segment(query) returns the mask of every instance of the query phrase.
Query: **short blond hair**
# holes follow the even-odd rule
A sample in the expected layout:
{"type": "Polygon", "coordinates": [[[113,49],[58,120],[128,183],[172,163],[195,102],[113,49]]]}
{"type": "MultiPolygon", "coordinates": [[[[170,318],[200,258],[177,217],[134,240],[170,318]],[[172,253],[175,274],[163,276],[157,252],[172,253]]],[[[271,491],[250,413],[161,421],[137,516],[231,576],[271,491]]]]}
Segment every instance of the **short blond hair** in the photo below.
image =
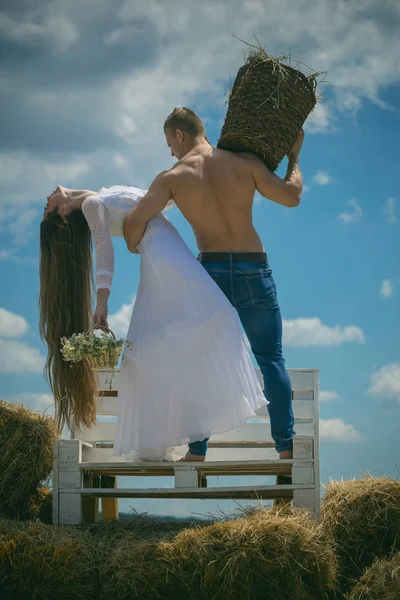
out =
{"type": "Polygon", "coordinates": [[[177,129],[180,129],[193,137],[201,136],[206,138],[206,130],[203,122],[197,114],[192,110],[186,107],[176,107],[170,115],[166,118],[164,125],[164,134],[167,130],[172,130],[175,134],[177,129]]]}

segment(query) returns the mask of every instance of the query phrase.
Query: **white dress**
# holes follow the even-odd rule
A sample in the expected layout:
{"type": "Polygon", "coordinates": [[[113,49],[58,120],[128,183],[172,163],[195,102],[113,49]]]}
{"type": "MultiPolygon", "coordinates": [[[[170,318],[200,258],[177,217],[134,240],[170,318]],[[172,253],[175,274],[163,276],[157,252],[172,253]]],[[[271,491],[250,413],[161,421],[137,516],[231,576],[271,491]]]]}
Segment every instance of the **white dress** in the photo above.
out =
{"type": "MultiPolygon", "coordinates": [[[[267,404],[247,349],[237,313],[224,294],[191,252],[177,231],[164,214],[160,213],[148,223],[146,231],[138,247],[141,256],[140,279],[127,337],[134,347],[123,351],[118,394],[118,418],[113,452],[115,456],[124,455],[126,460],[172,460],[185,454],[189,442],[202,440],[214,434],[229,431],[243,424],[254,415],[256,410],[267,404]]],[[[147,191],[133,187],[114,186],[102,189],[83,203],[82,210],[89,224],[96,248],[97,287],[110,288],[115,264],[111,236],[123,236],[123,218],[147,191]]]]}

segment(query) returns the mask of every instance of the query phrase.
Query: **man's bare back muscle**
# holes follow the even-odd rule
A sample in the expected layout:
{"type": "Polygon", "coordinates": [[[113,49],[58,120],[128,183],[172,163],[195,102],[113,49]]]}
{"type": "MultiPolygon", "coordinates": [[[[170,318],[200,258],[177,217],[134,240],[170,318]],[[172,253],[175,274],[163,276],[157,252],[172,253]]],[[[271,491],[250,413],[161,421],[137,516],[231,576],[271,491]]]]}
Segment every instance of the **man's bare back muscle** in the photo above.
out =
{"type": "Polygon", "coordinates": [[[252,208],[255,191],[255,183],[251,173],[251,160],[244,155],[235,154],[208,146],[200,145],[183,157],[166,176],[174,200],[180,210],[192,227],[200,251],[262,252],[263,245],[252,223],[252,208]]]}
{"type": "Polygon", "coordinates": [[[130,251],[137,253],[136,247],[144,233],[147,221],[164,208],[172,198],[193,229],[199,250],[203,252],[263,252],[263,245],[259,236],[252,223],[252,209],[255,192],[280,204],[290,207],[297,206],[300,200],[302,188],[302,178],[298,163],[298,156],[304,136],[302,131],[290,154],[286,177],[282,179],[269,171],[262,160],[251,154],[243,153],[233,153],[212,147],[204,136],[192,137],[178,130],[175,135],[166,132],[167,143],[171,150],[171,154],[179,159],[173,168],[158,175],[141,201],[127,216],[124,223],[124,234],[130,251]]]}

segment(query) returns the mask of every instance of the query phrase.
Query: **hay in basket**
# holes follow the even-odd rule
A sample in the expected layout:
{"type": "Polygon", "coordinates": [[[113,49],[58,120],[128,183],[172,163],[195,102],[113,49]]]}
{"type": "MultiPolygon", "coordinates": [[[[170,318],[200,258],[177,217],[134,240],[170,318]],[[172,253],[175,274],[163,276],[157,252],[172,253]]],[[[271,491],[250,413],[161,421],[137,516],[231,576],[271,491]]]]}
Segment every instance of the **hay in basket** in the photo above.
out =
{"type": "Polygon", "coordinates": [[[271,171],[275,171],[281,161],[291,150],[306,119],[317,103],[316,88],[324,79],[325,73],[313,71],[309,76],[287,64],[291,60],[286,57],[274,57],[268,54],[257,40],[258,45],[247,44],[249,48],[245,64],[239,69],[229,96],[228,109],[217,147],[234,152],[250,152],[262,159],[271,171]]]}

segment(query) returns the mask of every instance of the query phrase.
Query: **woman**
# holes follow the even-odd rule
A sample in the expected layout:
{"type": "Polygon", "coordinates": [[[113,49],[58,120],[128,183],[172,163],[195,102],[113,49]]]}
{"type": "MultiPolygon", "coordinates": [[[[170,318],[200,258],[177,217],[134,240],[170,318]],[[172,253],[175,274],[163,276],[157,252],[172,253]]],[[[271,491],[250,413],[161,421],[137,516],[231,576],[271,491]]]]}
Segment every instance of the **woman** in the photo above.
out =
{"type": "MultiPolygon", "coordinates": [[[[189,444],[190,450],[185,458],[203,460],[205,456],[196,456],[196,444],[213,434],[231,430],[254,416],[257,409],[267,404],[246,348],[237,314],[223,293],[193,255],[177,231],[164,214],[160,213],[148,223],[145,234],[137,248],[141,256],[140,281],[127,337],[133,347],[123,351],[119,388],[119,409],[114,454],[137,460],[170,460],[185,453],[184,445],[189,444]]],[[[59,186],[49,197],[41,227],[40,300],[40,332],[48,347],[47,371],[57,407],[57,419],[60,426],[78,427],[82,424],[89,428],[95,421],[97,388],[94,375],[86,364],[77,362],[71,370],[63,360],[60,351],[60,337],[87,330],[91,324],[91,239],[96,247],[97,304],[94,315],[94,324],[107,326],[107,300],[111,289],[114,266],[112,236],[123,236],[123,219],[147,192],[134,187],[115,186],[95,192],[88,190],[72,190],[59,186]]]]}

